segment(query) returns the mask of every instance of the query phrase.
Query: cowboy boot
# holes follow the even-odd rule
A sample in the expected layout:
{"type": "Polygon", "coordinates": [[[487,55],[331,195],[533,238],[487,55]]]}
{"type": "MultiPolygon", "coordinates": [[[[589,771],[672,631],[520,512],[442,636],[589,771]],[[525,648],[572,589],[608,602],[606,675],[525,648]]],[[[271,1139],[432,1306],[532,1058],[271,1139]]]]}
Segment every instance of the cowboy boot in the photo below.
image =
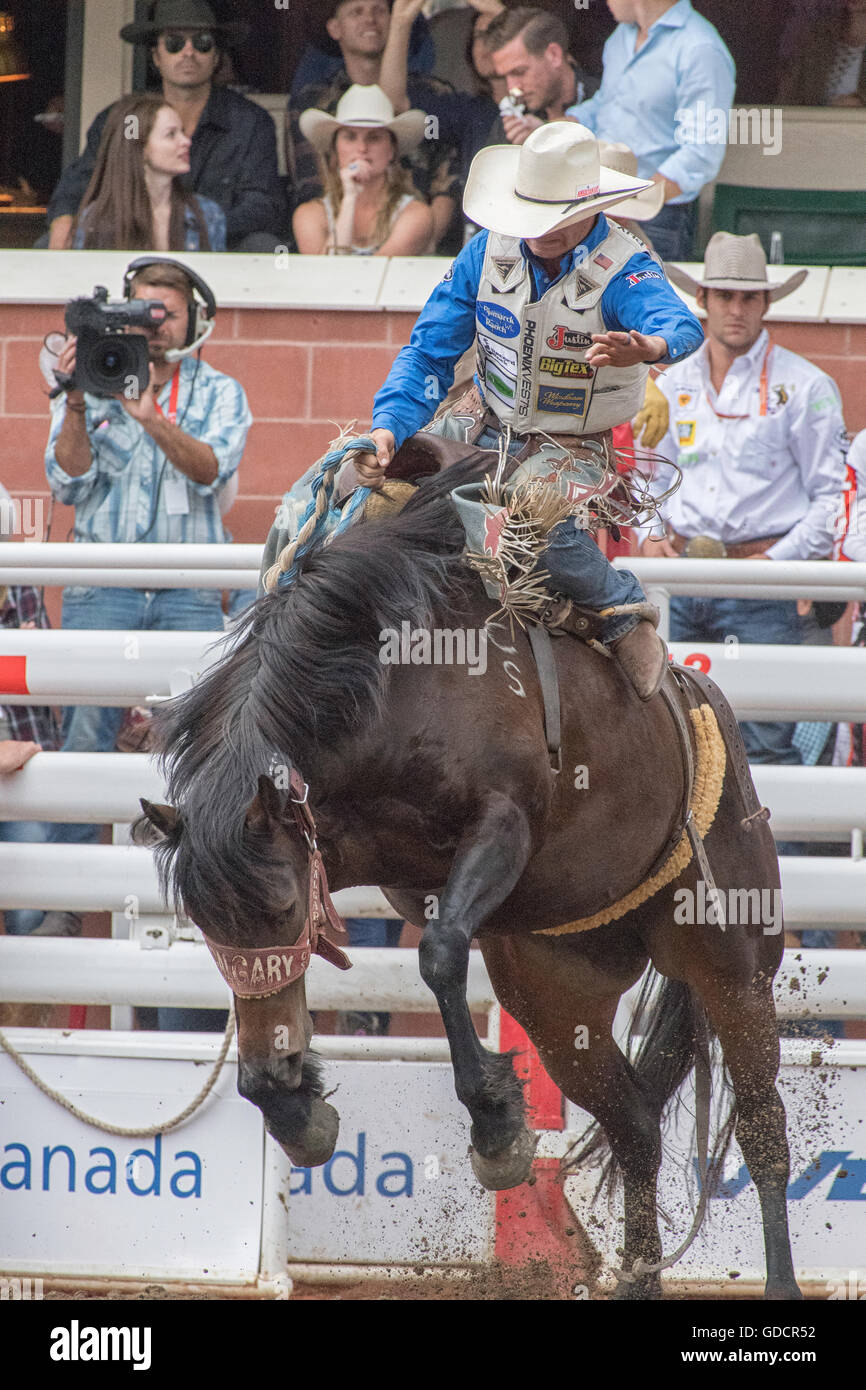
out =
{"type": "Polygon", "coordinates": [[[614,642],[608,644],[620,667],[641,700],[649,700],[660,688],[668,666],[668,651],[666,645],[656,632],[654,622],[642,618],[630,631],[614,642]]]}

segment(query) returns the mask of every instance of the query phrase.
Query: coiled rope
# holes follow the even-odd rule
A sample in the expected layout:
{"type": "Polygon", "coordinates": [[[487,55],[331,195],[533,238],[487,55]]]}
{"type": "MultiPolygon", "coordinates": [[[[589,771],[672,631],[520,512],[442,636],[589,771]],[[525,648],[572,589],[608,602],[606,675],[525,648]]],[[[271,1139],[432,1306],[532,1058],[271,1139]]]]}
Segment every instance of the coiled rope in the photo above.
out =
{"type": "MultiPolygon", "coordinates": [[[[284,547],[276,561],[266,573],[262,581],[266,592],[290,586],[297,578],[300,560],[322,536],[329,521],[336,514],[331,505],[337,473],[348,453],[353,451],[377,453],[377,445],[369,434],[347,439],[343,434],[321,460],[319,469],[311,485],[312,497],[304,514],[297,536],[284,547]]],[[[354,521],[357,511],[366,503],[372,489],[358,486],[330,533],[331,538],[344,530],[354,521]]]]}

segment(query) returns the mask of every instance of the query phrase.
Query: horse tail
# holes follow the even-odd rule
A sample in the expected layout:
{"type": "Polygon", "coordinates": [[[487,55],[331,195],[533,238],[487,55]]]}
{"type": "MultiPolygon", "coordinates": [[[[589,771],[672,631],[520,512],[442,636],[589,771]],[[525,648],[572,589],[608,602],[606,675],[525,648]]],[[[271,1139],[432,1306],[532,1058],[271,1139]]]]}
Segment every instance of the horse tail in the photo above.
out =
{"type": "MultiPolygon", "coordinates": [[[[709,1064],[714,1031],[700,1000],[688,984],[666,977],[659,988],[660,975],[651,968],[644,978],[628,1033],[626,1052],[633,1079],[652,1111],[661,1119],[667,1106],[688,1076],[700,1053],[709,1064]]],[[[711,1191],[720,1176],[723,1162],[735,1132],[737,1112],[733,1091],[725,1071],[723,1075],[719,1109],[720,1121],[709,1158],[708,1181],[711,1191]]],[[[592,1157],[602,1164],[597,1192],[608,1182],[614,1184],[620,1174],[620,1166],[601,1127],[595,1123],[588,1129],[579,1152],[571,1151],[567,1157],[569,1169],[592,1157]]]]}

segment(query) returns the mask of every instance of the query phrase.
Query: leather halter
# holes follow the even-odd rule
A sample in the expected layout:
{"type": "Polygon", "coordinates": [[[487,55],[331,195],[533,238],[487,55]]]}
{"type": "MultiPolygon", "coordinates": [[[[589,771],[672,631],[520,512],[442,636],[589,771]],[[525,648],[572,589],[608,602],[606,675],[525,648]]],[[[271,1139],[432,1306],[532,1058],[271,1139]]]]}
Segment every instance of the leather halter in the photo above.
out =
{"type": "Polygon", "coordinates": [[[220,945],[201,932],[221,974],[235,995],[242,998],[263,998],[275,994],[302,977],[308,968],[313,954],[319,955],[342,970],[351,968],[352,963],[341,949],[328,940],[322,933],[326,922],[339,932],[345,933],[345,927],[330,897],[324,864],[317,846],[315,821],[308,802],[309,786],[293,767],[289,782],[290,797],[295,825],[305,841],[308,849],[308,886],[307,913],[301,934],[295,944],[255,948],[243,948],[220,945]]]}

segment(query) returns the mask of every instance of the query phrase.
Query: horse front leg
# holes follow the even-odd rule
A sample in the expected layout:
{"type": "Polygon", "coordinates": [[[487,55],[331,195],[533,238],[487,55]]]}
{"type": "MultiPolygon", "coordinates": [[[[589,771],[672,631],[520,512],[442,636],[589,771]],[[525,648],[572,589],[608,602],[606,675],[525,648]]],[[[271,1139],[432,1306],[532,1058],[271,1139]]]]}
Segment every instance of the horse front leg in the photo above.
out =
{"type": "Polygon", "coordinates": [[[487,797],[481,816],[461,838],[435,918],[427,923],[418,951],[421,975],[436,997],[449,1042],[457,1095],[471,1116],[471,1162],[477,1178],[487,1189],[498,1190],[517,1186],[527,1178],[538,1138],[526,1129],[522,1088],[514,1073],[510,1056],[494,1055],[484,1048],[477,1037],[467,1002],[467,977],[470,943],[483,922],[506,899],[521,876],[530,855],[530,831],[525,815],[509,798],[497,793],[487,797]]]}

